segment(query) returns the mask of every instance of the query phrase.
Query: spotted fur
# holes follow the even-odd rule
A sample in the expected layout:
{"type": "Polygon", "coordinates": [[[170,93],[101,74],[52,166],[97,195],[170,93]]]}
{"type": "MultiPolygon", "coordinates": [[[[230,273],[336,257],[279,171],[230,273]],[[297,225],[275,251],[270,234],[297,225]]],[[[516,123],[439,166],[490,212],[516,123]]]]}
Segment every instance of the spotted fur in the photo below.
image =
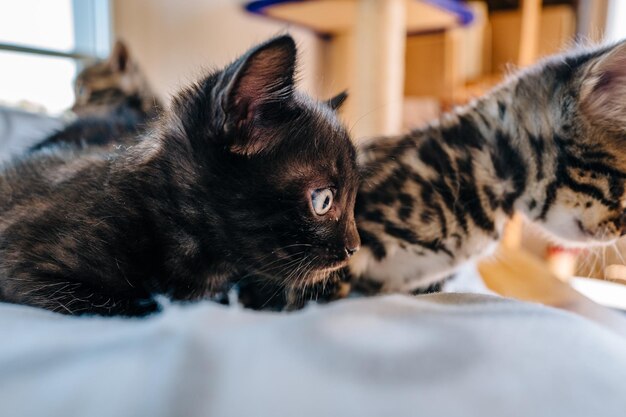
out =
{"type": "Polygon", "coordinates": [[[364,248],[350,261],[352,276],[380,283],[381,291],[415,291],[435,284],[464,262],[487,252],[499,240],[505,221],[518,210],[555,238],[570,246],[610,243],[623,234],[626,166],[626,41],[616,45],[554,57],[513,77],[485,97],[442,117],[439,122],[402,136],[375,139],[361,149],[359,160],[363,177],[356,204],[356,219],[364,248]]]}

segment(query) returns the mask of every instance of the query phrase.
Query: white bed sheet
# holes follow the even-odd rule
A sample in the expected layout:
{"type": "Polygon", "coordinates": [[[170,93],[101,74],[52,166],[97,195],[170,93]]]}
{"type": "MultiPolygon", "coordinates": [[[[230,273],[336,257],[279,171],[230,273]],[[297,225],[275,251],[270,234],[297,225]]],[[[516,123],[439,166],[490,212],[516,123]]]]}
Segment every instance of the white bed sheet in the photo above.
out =
{"type": "Polygon", "coordinates": [[[346,300],[289,314],[256,313],[205,302],[187,306],[171,305],[163,313],[144,319],[73,318],[23,306],[0,304],[0,416],[336,416],[569,416],[626,416],[626,340],[583,318],[555,309],[483,295],[459,294],[439,294],[419,297],[392,296],[346,300]]]}

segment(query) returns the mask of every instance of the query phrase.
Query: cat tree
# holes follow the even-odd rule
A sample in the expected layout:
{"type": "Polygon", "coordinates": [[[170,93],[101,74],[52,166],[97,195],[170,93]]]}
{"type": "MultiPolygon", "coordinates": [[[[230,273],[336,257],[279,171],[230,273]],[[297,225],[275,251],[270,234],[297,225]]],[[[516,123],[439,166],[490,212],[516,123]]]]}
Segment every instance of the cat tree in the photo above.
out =
{"type": "Polygon", "coordinates": [[[407,34],[445,32],[471,22],[473,16],[470,9],[462,2],[455,0],[304,0],[264,0],[250,2],[246,7],[247,11],[309,28],[329,40],[325,74],[332,74],[332,82],[327,83],[325,95],[333,95],[337,90],[347,88],[351,94],[342,114],[356,137],[399,134],[402,128],[404,93],[405,49],[407,34]]]}

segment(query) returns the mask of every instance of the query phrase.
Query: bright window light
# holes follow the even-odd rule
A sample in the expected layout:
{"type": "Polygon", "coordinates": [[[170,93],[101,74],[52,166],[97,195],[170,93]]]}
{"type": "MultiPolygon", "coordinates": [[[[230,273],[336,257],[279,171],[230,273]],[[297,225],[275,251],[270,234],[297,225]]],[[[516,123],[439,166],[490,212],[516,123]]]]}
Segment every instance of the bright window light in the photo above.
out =
{"type": "Polygon", "coordinates": [[[73,92],[73,80],[76,74],[76,63],[71,59],[4,51],[0,51],[0,68],[2,68],[2,75],[0,79],[0,102],[5,105],[17,106],[29,109],[44,110],[52,114],[57,114],[69,108],[72,104],[74,99],[73,92]]]}
{"type": "Polygon", "coordinates": [[[0,104],[57,114],[69,108],[73,102],[73,80],[77,71],[77,66],[90,59],[106,57],[109,53],[111,36],[110,28],[110,0],[0,0],[0,104]]]}

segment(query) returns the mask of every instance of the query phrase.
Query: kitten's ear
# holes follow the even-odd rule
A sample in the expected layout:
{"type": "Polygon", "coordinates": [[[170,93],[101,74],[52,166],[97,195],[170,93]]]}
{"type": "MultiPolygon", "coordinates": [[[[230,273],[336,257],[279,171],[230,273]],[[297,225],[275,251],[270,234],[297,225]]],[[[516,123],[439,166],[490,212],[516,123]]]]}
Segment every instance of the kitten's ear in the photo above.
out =
{"type": "Polygon", "coordinates": [[[326,101],[326,103],[332,110],[336,110],[340,108],[343,104],[347,98],[348,96],[347,90],[345,90],[330,99],[326,101]]]}
{"type": "Polygon", "coordinates": [[[252,49],[224,70],[224,75],[214,89],[215,102],[220,103],[224,112],[223,129],[226,132],[248,126],[261,114],[264,105],[280,102],[291,97],[293,91],[297,52],[294,40],[289,36],[282,36],[273,39],[252,49]]]}
{"type": "Polygon", "coordinates": [[[617,123],[620,130],[626,130],[626,41],[623,41],[599,56],[587,71],[581,89],[581,99],[584,111],[588,112],[589,116],[595,118],[617,123]]]}
{"type": "Polygon", "coordinates": [[[109,58],[109,63],[114,72],[125,72],[128,67],[129,61],[129,52],[127,47],[125,43],[119,40],[117,40],[112,50],[111,54],[109,58]]]}

